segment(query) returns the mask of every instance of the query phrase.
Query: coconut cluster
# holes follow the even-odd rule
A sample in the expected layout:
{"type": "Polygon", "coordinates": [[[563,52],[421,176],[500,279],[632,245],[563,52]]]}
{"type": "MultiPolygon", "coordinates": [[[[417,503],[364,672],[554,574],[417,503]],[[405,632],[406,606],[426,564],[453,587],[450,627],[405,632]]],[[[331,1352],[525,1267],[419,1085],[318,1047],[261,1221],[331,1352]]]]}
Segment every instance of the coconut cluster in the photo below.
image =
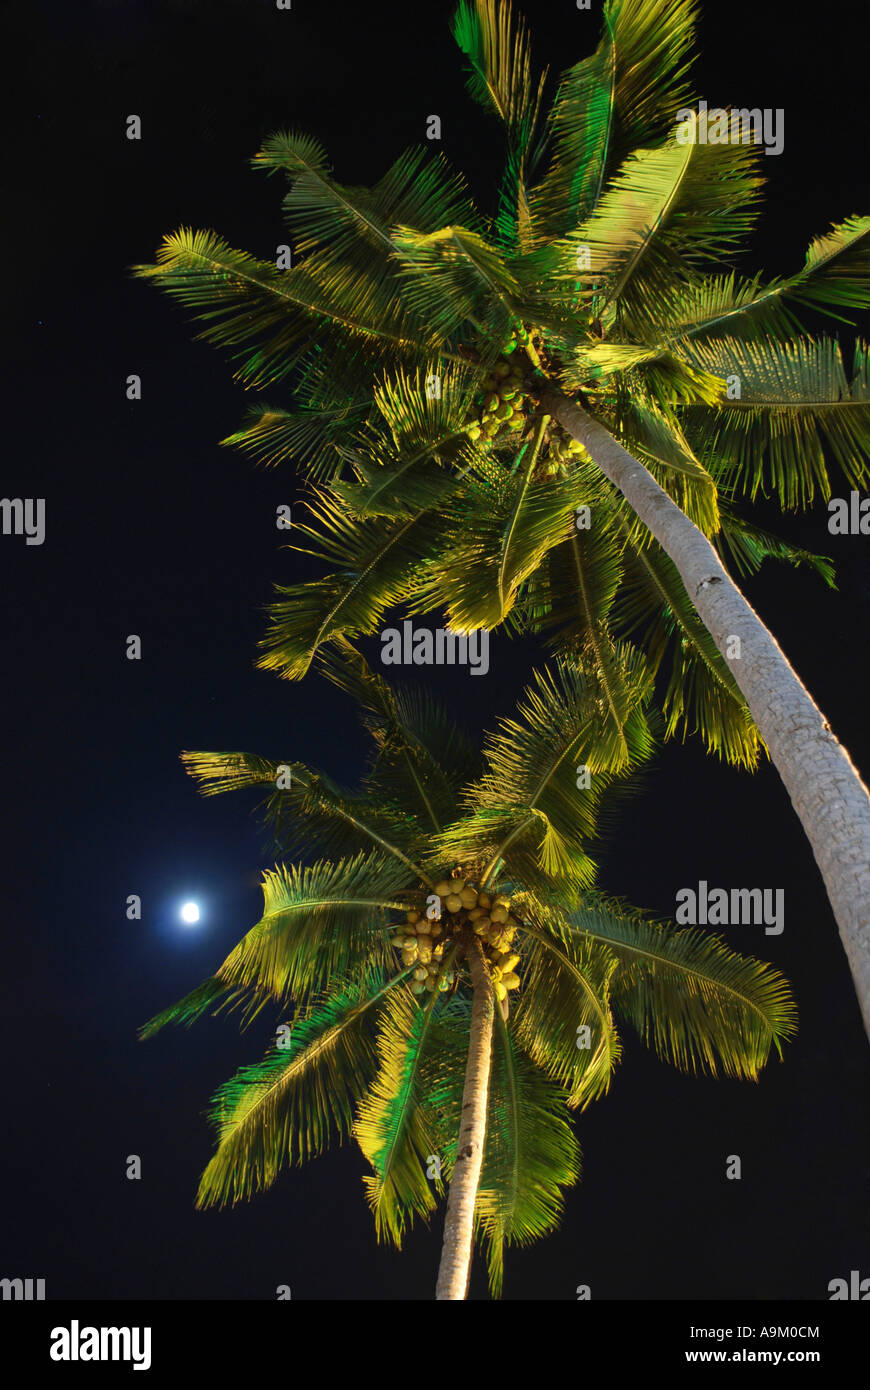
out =
{"type": "Polygon", "coordinates": [[[547,476],[554,476],[566,472],[573,464],[582,460],[589,460],[590,456],[582,443],[576,440],[555,423],[549,430],[549,446],[546,464],[544,470],[547,476]]]}
{"type": "Polygon", "coordinates": [[[410,989],[417,995],[436,989],[447,990],[454,981],[454,971],[441,969],[445,948],[458,932],[468,925],[480,939],[497,999],[503,1007],[509,991],[518,988],[521,980],[515,970],[520,956],[512,950],[512,942],[522,923],[510,913],[510,900],[502,894],[493,895],[479,889],[465,879],[456,876],[436,882],[434,891],[440,901],[440,916],[431,919],[414,910],[406,913],[406,922],[390,940],[400,953],[404,967],[414,966],[410,989]]]}
{"type": "Polygon", "coordinates": [[[480,390],[473,407],[466,418],[465,424],[468,437],[475,442],[482,440],[486,442],[505,436],[522,427],[525,421],[526,396],[523,391],[524,368],[518,360],[507,360],[522,342],[528,342],[528,334],[521,328],[513,334],[503,349],[503,354],[480,384],[480,390]]]}
{"type": "Polygon", "coordinates": [[[406,913],[406,922],[391,939],[391,944],[401,952],[403,967],[415,966],[410,984],[412,992],[417,995],[437,989],[445,991],[453,984],[454,974],[452,970],[441,970],[446,937],[441,920],[421,916],[419,912],[413,910],[406,913]]]}

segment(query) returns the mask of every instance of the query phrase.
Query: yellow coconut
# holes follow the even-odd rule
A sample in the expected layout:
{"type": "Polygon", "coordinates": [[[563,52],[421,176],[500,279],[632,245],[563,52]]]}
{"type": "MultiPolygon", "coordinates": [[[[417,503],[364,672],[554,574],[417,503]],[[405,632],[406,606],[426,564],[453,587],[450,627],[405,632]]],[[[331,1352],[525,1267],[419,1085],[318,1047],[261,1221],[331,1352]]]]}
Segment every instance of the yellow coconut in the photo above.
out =
{"type": "Polygon", "coordinates": [[[424,988],[427,990],[434,990],[436,987],[436,978],[433,976],[428,976],[424,983],[424,988]]]}
{"type": "Polygon", "coordinates": [[[478,906],[473,908],[468,912],[469,920],[474,921],[485,915],[485,911],[483,907],[478,906]]]}
{"type": "Polygon", "coordinates": [[[506,989],[511,990],[518,988],[520,984],[520,977],[514,972],[509,972],[502,975],[502,982],[506,989]]]}
{"type": "Polygon", "coordinates": [[[421,964],[413,971],[413,978],[419,981],[425,979],[428,973],[427,968],[421,964]]]}
{"type": "Polygon", "coordinates": [[[494,991],[497,999],[501,1001],[505,999],[507,992],[505,984],[500,980],[495,982],[494,987],[494,991]]]}
{"type": "Polygon", "coordinates": [[[436,882],[434,892],[440,897],[446,897],[446,895],[452,891],[452,885],[450,881],[446,879],[436,882]]]}
{"type": "Polygon", "coordinates": [[[426,987],[423,981],[412,980],[411,987],[412,993],[416,995],[420,995],[424,993],[426,987]]]}
{"type": "Polygon", "coordinates": [[[520,959],[519,955],[514,953],[504,955],[500,963],[504,974],[513,972],[520,959]]]}
{"type": "Polygon", "coordinates": [[[406,913],[406,921],[410,924],[416,923],[420,918],[420,913],[416,910],[411,910],[406,913]]]}
{"type": "Polygon", "coordinates": [[[492,906],[492,898],[487,892],[480,892],[477,896],[477,902],[480,907],[488,909],[492,906]]]}
{"type": "Polygon", "coordinates": [[[428,964],[432,958],[432,947],[424,944],[420,946],[418,953],[418,958],[422,964],[428,964]]]}
{"type": "Polygon", "coordinates": [[[490,917],[492,922],[502,924],[506,923],[508,915],[506,908],[502,906],[496,906],[490,910],[490,917]]]}
{"type": "Polygon", "coordinates": [[[456,913],[463,907],[461,896],[457,893],[451,893],[446,898],[446,905],[449,912],[456,913]]]}
{"type": "Polygon", "coordinates": [[[472,888],[465,887],[458,893],[463,907],[470,909],[475,907],[477,903],[477,892],[472,888]]]}

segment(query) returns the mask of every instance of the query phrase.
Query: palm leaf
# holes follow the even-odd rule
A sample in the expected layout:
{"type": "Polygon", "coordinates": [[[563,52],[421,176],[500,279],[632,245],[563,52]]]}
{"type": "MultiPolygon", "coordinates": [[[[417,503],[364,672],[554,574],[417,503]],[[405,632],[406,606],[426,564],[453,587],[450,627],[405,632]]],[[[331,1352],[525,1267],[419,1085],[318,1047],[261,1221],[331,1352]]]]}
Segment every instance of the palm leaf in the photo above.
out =
{"type": "Polygon", "coordinates": [[[300,1163],[324,1150],[332,1137],[350,1132],[354,1108],[375,1073],[375,1049],[369,1017],[380,1009],[396,981],[385,981],[376,972],[367,971],[362,977],[339,985],[334,981],[333,993],[308,1017],[294,1026],[288,1046],[272,1049],[261,1061],[240,1069],[214,1096],[210,1117],[218,1132],[218,1148],[201,1176],[196,1205],[200,1208],[233,1204],[271,1186],[284,1164],[300,1163]]]}
{"type": "Polygon", "coordinates": [[[264,915],[233,949],[215,973],[219,979],[237,987],[257,986],[281,1001],[293,994],[324,990],[335,976],[344,976],[373,962],[385,967],[392,959],[386,929],[389,922],[414,904],[407,890],[408,871],[402,864],[375,853],[336,862],[320,861],[307,868],[280,866],[263,874],[264,915]]]}
{"type": "Polygon", "coordinates": [[[781,1043],[795,1032],[796,1011],[787,981],[773,967],[752,957],[736,954],[718,937],[692,929],[680,931],[669,924],[658,924],[628,913],[615,904],[601,901],[570,914],[568,919],[578,936],[604,945],[618,957],[619,966],[612,979],[613,1010],[632,1023],[645,1043],[652,1047],[658,1056],[684,1071],[756,1080],[772,1049],[781,1055],[781,1043]]]}
{"type": "Polygon", "coordinates": [[[524,1246],[542,1237],[556,1228],[563,1209],[562,1189],[578,1181],[580,1174],[580,1147],[564,1114],[565,1092],[547,1080],[517,1046],[499,1011],[496,1010],[492,1069],[490,1074],[486,1142],[475,1211],[477,1226],[487,1245],[490,1290],[494,1297],[502,1296],[504,1255],[506,1245],[524,1246]]]}
{"type": "Polygon", "coordinates": [[[715,458],[718,484],[754,497],[774,492],[784,508],[807,507],[819,493],[826,502],[831,496],[828,458],[838,465],[849,487],[861,488],[867,479],[870,450],[870,355],[866,342],[856,342],[852,381],[847,380],[839,344],[831,339],[781,341],[722,338],[685,343],[683,351],[692,362],[723,377],[735,376],[740,384],[740,399],[722,400],[715,412],[690,412],[686,427],[699,452],[708,452],[715,458]]]}

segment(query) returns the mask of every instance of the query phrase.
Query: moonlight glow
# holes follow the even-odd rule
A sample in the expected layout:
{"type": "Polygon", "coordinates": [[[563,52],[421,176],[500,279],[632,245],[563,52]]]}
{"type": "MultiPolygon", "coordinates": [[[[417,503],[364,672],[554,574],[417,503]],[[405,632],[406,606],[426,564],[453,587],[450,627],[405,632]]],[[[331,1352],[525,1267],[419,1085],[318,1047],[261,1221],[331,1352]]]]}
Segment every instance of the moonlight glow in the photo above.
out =
{"type": "Polygon", "coordinates": [[[184,923],[196,923],[200,917],[200,910],[197,903],[190,901],[181,906],[180,915],[184,923]]]}

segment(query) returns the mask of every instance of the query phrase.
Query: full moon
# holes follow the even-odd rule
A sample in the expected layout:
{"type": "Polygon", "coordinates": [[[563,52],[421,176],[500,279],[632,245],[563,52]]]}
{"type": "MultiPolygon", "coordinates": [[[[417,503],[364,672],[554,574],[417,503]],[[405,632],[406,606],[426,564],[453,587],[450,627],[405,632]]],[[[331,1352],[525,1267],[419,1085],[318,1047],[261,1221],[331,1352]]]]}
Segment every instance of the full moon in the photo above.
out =
{"type": "Polygon", "coordinates": [[[194,923],[198,921],[200,917],[200,910],[197,903],[191,901],[186,903],[182,906],[180,914],[183,921],[187,923],[194,923]]]}

